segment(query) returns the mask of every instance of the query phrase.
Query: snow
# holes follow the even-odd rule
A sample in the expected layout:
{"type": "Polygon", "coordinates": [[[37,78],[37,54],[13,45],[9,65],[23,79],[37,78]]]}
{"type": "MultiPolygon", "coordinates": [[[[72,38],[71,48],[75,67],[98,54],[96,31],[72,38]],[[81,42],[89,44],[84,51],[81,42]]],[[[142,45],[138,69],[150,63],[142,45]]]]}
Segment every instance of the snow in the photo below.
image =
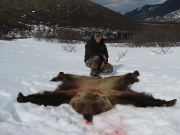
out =
{"type": "Polygon", "coordinates": [[[48,81],[61,71],[65,73],[73,73],[73,74],[89,76],[90,69],[85,66],[84,61],[84,43],[76,44],[76,52],[72,52],[70,53],[63,51],[63,44],[43,42],[45,41],[40,42],[33,39],[19,39],[12,41],[0,41],[0,110],[0,135],[19,135],[23,134],[28,135],[96,135],[174,135],[180,135],[180,103],[179,105],[180,97],[180,48],[172,48],[175,50],[172,53],[164,55],[158,55],[149,50],[156,50],[156,48],[139,48],[117,47],[113,47],[107,43],[110,57],[109,61],[114,67],[113,73],[106,75],[101,75],[104,77],[114,75],[120,75],[137,70],[140,72],[140,82],[133,84],[132,89],[139,92],[143,91],[151,93],[157,98],[166,99],[166,100],[177,99],[176,105],[172,107],[137,108],[130,105],[116,105],[112,110],[93,117],[93,121],[92,125],[87,125],[82,116],[77,114],[67,103],[57,107],[47,106],[40,106],[30,103],[21,104],[16,101],[16,97],[20,91],[25,95],[40,92],[44,90],[52,91],[57,87],[58,83],[48,81]],[[128,48],[128,50],[125,56],[120,61],[116,61],[118,58],[118,52],[125,52],[128,48]]]}
{"type": "Polygon", "coordinates": [[[176,11],[170,13],[164,16],[166,18],[180,18],[180,10],[176,10],[176,11]]]}

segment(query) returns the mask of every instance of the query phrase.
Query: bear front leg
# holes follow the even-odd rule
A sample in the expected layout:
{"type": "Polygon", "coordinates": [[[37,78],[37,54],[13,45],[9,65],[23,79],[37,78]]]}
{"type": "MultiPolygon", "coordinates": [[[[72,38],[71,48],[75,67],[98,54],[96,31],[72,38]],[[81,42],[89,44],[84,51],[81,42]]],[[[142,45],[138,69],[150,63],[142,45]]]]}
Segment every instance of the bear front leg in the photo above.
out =
{"type": "Polygon", "coordinates": [[[23,103],[30,102],[35,104],[47,106],[47,105],[54,106],[58,106],[64,103],[69,103],[72,98],[73,98],[74,94],[75,93],[59,92],[50,92],[46,91],[43,93],[39,93],[33,94],[26,96],[25,96],[21,93],[18,94],[17,100],[19,103],[23,103]]]}

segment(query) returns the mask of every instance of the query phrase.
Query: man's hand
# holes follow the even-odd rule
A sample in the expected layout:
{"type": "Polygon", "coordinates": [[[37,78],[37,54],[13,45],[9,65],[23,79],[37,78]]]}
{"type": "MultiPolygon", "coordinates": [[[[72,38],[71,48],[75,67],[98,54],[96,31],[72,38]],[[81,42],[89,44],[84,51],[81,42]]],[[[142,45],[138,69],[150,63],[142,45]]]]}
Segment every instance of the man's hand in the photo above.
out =
{"type": "Polygon", "coordinates": [[[103,58],[106,63],[107,61],[107,59],[105,55],[103,53],[103,58]]]}
{"type": "Polygon", "coordinates": [[[100,69],[103,69],[105,64],[105,62],[103,61],[100,66],[100,69]]]}

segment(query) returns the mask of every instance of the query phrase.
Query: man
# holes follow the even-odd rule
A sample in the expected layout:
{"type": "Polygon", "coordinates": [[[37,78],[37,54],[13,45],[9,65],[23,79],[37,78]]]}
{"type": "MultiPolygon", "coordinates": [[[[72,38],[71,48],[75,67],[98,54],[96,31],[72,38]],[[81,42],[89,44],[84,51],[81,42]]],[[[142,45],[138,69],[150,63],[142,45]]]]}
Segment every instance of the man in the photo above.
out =
{"type": "Polygon", "coordinates": [[[111,73],[113,71],[113,67],[112,65],[108,63],[108,51],[106,45],[105,45],[103,40],[103,36],[101,32],[95,32],[91,38],[86,44],[85,47],[85,58],[84,60],[87,67],[91,68],[91,70],[90,75],[94,77],[99,77],[99,72],[104,73],[111,73]]]}

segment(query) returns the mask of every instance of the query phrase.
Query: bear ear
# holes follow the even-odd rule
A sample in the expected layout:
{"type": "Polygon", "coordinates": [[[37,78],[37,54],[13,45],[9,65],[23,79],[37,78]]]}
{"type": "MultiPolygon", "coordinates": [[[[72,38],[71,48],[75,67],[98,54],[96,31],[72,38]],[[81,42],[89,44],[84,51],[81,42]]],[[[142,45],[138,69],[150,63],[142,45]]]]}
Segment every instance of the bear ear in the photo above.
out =
{"type": "Polygon", "coordinates": [[[56,82],[62,80],[60,78],[65,75],[64,74],[63,72],[58,72],[60,73],[56,76],[58,77],[55,77],[49,81],[53,81],[56,82]]]}
{"type": "Polygon", "coordinates": [[[137,76],[139,76],[140,75],[138,71],[134,71],[133,74],[137,76]]]}
{"type": "Polygon", "coordinates": [[[64,72],[59,72],[58,76],[60,76],[64,75],[64,72]]]}
{"type": "Polygon", "coordinates": [[[54,78],[49,81],[51,81],[56,82],[56,78],[54,76],[54,78]]]}

